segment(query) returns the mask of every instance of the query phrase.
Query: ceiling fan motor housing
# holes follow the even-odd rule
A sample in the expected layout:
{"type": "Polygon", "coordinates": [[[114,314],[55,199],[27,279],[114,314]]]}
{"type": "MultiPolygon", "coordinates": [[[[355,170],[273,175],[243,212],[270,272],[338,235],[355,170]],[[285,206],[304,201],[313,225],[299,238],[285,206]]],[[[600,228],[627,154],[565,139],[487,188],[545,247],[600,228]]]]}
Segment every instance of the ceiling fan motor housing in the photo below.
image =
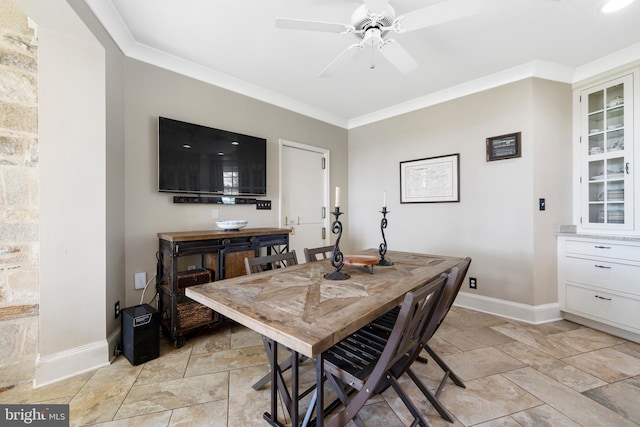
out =
{"type": "Polygon", "coordinates": [[[352,15],[351,20],[352,25],[356,30],[355,34],[358,38],[363,39],[368,29],[375,28],[381,30],[381,36],[383,37],[387,34],[395,19],[395,12],[392,6],[388,5],[382,13],[376,14],[371,13],[367,8],[365,4],[363,4],[356,9],[352,15]],[[387,28],[383,32],[382,28],[387,28]]]}

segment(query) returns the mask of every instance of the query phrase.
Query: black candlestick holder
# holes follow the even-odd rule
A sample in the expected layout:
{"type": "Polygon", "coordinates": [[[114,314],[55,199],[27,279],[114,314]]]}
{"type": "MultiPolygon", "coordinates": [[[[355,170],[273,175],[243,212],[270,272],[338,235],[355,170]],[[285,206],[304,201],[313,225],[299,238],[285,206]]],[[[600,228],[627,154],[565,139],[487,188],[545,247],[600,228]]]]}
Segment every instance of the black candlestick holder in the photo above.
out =
{"type": "Polygon", "coordinates": [[[332,253],[331,264],[335,270],[331,273],[324,274],[324,278],[330,280],[346,280],[350,278],[350,275],[340,271],[344,265],[344,257],[342,252],[340,251],[339,244],[342,233],[342,225],[338,218],[342,213],[340,211],[338,206],[336,206],[332,214],[336,217],[332,225],[332,233],[338,235],[333,248],[332,253]]]}
{"type": "Polygon", "coordinates": [[[380,259],[377,265],[382,266],[390,266],[394,264],[394,263],[385,258],[387,250],[387,244],[384,231],[386,229],[388,221],[387,222],[386,215],[391,211],[388,211],[385,205],[380,212],[381,212],[383,216],[380,227],[383,241],[379,246],[379,251],[380,259]]]}

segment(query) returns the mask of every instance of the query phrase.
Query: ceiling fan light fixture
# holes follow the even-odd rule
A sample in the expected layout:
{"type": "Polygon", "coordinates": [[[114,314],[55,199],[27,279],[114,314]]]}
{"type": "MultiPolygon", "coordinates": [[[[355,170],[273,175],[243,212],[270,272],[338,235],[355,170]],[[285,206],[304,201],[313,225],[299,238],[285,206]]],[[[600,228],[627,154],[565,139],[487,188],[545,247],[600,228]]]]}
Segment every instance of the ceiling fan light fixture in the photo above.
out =
{"type": "Polygon", "coordinates": [[[619,10],[630,5],[635,0],[608,0],[600,9],[602,13],[611,13],[619,10]]]}
{"type": "Polygon", "coordinates": [[[351,17],[351,25],[309,20],[286,18],[277,18],[275,23],[277,28],[316,31],[346,34],[353,34],[360,41],[346,48],[326,67],[320,72],[319,77],[330,77],[342,63],[353,57],[366,46],[371,45],[372,60],[370,68],[375,68],[373,54],[376,46],[382,56],[403,74],[408,74],[417,68],[417,61],[398,43],[388,37],[391,32],[402,33],[437,25],[459,19],[479,13],[483,7],[484,0],[442,0],[434,5],[411,11],[397,18],[394,8],[389,4],[389,0],[362,0],[363,4],[356,8],[351,17]]]}

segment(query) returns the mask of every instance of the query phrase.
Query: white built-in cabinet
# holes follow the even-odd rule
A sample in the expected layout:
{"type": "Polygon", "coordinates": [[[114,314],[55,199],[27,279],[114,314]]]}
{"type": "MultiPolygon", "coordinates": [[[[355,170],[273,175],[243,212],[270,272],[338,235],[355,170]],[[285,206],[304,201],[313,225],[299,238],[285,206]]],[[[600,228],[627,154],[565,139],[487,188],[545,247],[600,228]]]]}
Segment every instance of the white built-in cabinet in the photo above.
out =
{"type": "Polygon", "coordinates": [[[559,304],[565,318],[597,328],[640,343],[640,238],[620,238],[602,239],[597,236],[561,235],[558,238],[558,274],[559,304]]]}
{"type": "Polygon", "coordinates": [[[639,68],[631,69],[574,86],[574,168],[573,204],[575,233],[560,233],[557,239],[558,271],[558,299],[561,312],[565,318],[597,328],[640,342],[640,236],[640,181],[634,169],[640,152],[640,139],[635,134],[635,129],[640,127],[639,68]]]}
{"type": "Polygon", "coordinates": [[[586,230],[633,231],[636,226],[634,219],[634,89],[634,74],[630,73],[582,90],[578,98],[579,102],[580,131],[577,157],[581,158],[578,181],[580,185],[580,227],[586,230]]]}

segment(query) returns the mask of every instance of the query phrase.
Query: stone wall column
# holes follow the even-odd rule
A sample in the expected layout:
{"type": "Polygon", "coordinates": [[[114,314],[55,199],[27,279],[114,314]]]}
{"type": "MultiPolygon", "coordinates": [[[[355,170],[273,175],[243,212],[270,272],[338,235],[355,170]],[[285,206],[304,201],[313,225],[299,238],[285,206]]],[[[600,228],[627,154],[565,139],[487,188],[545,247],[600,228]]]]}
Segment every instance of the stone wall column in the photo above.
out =
{"type": "Polygon", "coordinates": [[[38,353],[39,249],[38,163],[38,98],[37,41],[35,27],[23,13],[9,0],[0,0],[0,391],[22,382],[27,382],[33,379],[36,358],[38,353]]]}

